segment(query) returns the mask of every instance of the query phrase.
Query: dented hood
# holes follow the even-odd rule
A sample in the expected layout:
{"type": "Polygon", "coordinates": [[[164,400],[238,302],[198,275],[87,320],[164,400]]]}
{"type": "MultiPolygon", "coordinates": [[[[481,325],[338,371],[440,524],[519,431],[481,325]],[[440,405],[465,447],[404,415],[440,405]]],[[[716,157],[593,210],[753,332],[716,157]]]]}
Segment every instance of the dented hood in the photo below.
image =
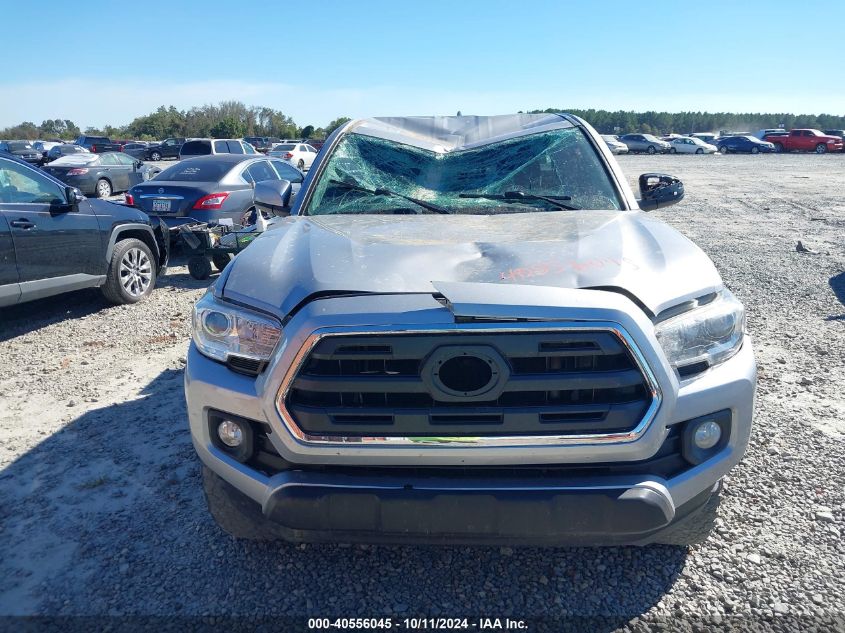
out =
{"type": "Polygon", "coordinates": [[[492,215],[437,216],[353,215],[289,217],[259,237],[234,261],[222,289],[223,296],[285,315],[313,293],[350,292],[375,293],[435,293],[437,282],[469,282],[518,286],[531,285],[567,288],[617,288],[632,296],[653,313],[721,288],[720,276],[706,254],[671,227],[636,212],[573,211],[492,215]]]}

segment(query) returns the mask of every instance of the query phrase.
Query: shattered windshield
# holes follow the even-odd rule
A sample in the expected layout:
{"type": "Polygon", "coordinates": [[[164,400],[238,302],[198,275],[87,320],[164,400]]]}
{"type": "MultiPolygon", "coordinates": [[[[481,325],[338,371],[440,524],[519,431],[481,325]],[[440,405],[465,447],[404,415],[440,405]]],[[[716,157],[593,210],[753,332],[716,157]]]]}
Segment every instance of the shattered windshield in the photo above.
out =
{"type": "Polygon", "coordinates": [[[564,208],[617,210],[623,208],[618,194],[600,158],[579,128],[566,128],[523,136],[473,148],[442,153],[430,151],[384,139],[353,133],[346,135],[331,155],[303,214],[310,215],[385,213],[420,213],[426,210],[400,196],[426,202],[453,213],[486,214],[532,212],[564,208]],[[522,196],[509,195],[518,191],[522,196]]]}

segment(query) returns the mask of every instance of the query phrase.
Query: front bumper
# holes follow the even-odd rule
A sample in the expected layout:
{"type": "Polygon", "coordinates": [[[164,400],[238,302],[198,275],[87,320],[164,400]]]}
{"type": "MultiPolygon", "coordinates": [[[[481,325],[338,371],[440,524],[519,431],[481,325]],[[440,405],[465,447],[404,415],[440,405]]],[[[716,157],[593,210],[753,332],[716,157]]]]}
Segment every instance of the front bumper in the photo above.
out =
{"type": "Polygon", "coordinates": [[[555,480],[529,481],[514,478],[480,481],[469,478],[383,477],[315,474],[292,471],[283,475],[263,504],[263,513],[280,527],[283,536],[292,541],[320,541],[456,543],[558,545],[646,544],[659,538],[660,534],[700,508],[710,498],[711,490],[706,490],[681,508],[676,508],[666,488],[651,482],[629,485],[610,483],[602,487],[583,487],[555,480]]]}
{"type": "MultiPolygon", "coordinates": [[[[620,308],[615,319],[635,340],[657,378],[664,396],[656,416],[642,434],[629,441],[564,445],[393,446],[361,443],[316,445],[295,437],[275,407],[277,393],[284,374],[306,337],[321,326],[321,320],[337,325],[341,313],[351,326],[378,328],[380,319],[389,325],[410,317],[422,328],[451,318],[451,313],[434,300],[420,296],[325,299],[303,309],[285,327],[285,339],[269,367],[257,378],[238,374],[198,353],[192,344],[185,373],[186,396],[193,443],[202,462],[262,508],[265,515],[278,523],[291,540],[321,540],[495,542],[599,544],[652,542],[665,529],[705,503],[711,491],[744,454],[750,433],[757,370],[750,339],[735,357],[695,377],[681,381],[668,367],[647,318],[626,299],[615,294],[605,301],[620,308]],[[649,459],[657,453],[675,424],[724,409],[730,410],[732,420],[729,442],[707,461],[671,475],[613,473],[521,475],[518,467],[607,463],[625,464],[649,459]],[[208,418],[210,410],[226,412],[267,425],[270,442],[289,468],[266,474],[234,459],[211,441],[208,418]],[[363,306],[391,306],[391,310],[377,314],[360,312],[363,306]],[[484,476],[472,471],[485,466],[484,476]],[[439,476],[447,468],[451,475],[439,476]]],[[[607,318],[608,310],[597,310],[596,318],[607,318]]]]}

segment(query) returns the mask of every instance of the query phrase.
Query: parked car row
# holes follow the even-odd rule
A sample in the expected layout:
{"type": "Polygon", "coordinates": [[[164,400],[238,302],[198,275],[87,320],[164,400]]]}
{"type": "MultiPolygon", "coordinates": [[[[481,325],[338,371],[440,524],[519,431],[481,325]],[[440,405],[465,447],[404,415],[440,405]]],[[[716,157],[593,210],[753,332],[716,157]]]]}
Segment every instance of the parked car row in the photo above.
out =
{"type": "Polygon", "coordinates": [[[795,129],[788,131],[776,128],[759,130],[756,134],[714,133],[693,133],[688,135],[670,134],[659,138],[650,134],[602,135],[603,139],[612,153],[616,154],[627,153],[678,153],[711,154],[718,151],[723,154],[732,153],[752,153],[800,151],[820,153],[835,152],[842,152],[845,130],[828,130],[824,132],[814,129],[795,129]]]}

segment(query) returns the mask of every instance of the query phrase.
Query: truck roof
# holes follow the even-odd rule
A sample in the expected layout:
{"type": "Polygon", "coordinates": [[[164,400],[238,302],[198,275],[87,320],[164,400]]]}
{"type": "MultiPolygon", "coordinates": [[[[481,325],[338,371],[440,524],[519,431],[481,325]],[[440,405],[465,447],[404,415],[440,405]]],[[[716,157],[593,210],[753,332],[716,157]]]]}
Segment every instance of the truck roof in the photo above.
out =
{"type": "Polygon", "coordinates": [[[443,153],[499,141],[512,137],[555,129],[575,127],[575,119],[568,114],[518,114],[487,116],[436,116],[380,117],[355,120],[341,128],[341,134],[353,132],[359,134],[390,140],[432,151],[443,153]]]}

